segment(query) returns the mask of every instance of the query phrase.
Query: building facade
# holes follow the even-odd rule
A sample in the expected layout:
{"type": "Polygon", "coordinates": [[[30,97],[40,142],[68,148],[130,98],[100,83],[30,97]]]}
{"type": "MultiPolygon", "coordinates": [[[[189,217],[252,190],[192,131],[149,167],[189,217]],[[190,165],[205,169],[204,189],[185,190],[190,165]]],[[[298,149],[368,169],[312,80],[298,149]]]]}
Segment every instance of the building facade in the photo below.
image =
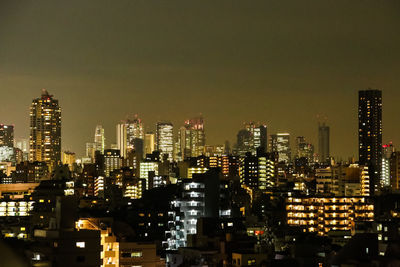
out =
{"type": "Polygon", "coordinates": [[[318,125],[318,150],[319,162],[322,163],[329,164],[330,160],[330,127],[328,126],[324,123],[318,125]]]}
{"type": "Polygon", "coordinates": [[[41,97],[33,100],[30,110],[30,155],[29,157],[30,161],[39,161],[46,162],[49,166],[50,170],[53,170],[55,166],[61,162],[61,110],[58,101],[43,88],[41,97]]]}
{"type": "Polygon", "coordinates": [[[165,154],[168,155],[168,160],[171,161],[173,160],[174,143],[173,136],[173,124],[169,122],[158,122],[156,126],[156,130],[157,150],[160,151],[160,154],[163,155],[165,154]]]}
{"type": "Polygon", "coordinates": [[[359,165],[368,165],[370,172],[371,184],[371,195],[382,187],[381,179],[382,161],[382,90],[367,90],[359,91],[358,121],[359,127],[358,133],[359,137],[359,165]]]}

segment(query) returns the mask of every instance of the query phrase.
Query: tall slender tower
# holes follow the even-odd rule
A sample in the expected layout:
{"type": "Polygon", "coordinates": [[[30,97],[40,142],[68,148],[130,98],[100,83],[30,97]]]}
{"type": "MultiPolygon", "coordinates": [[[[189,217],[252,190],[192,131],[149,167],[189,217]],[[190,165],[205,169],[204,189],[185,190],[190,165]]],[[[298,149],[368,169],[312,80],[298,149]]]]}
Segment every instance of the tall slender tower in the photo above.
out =
{"type": "Polygon", "coordinates": [[[173,124],[169,122],[158,122],[156,126],[156,141],[158,152],[159,150],[162,155],[167,153],[168,157],[168,160],[172,161],[173,159],[174,144],[173,133],[173,124]]]}
{"type": "Polygon", "coordinates": [[[29,157],[30,161],[39,161],[47,163],[50,171],[54,170],[54,167],[61,162],[61,110],[58,101],[44,89],[42,89],[41,97],[33,100],[30,110],[30,153],[29,157]]]}
{"type": "Polygon", "coordinates": [[[330,160],[330,127],[322,123],[323,124],[319,124],[318,131],[318,151],[319,159],[320,163],[323,163],[328,164],[330,160]]]}
{"type": "Polygon", "coordinates": [[[370,175],[370,187],[371,195],[378,190],[382,185],[381,181],[382,159],[382,90],[375,90],[369,89],[365,90],[359,91],[359,107],[358,111],[359,127],[358,136],[359,134],[359,164],[368,166],[370,175]]]}
{"type": "Polygon", "coordinates": [[[101,152],[99,153],[104,154],[105,144],[105,140],[104,129],[101,125],[97,125],[95,131],[94,143],[95,145],[95,150],[101,152]]]}

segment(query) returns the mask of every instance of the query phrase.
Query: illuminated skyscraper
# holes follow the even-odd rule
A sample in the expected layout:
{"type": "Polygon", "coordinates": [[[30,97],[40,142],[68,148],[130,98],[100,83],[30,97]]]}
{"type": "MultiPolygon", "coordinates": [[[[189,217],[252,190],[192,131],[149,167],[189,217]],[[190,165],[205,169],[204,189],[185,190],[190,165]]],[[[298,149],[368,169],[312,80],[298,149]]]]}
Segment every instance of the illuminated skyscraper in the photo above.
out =
{"type": "MultiPolygon", "coordinates": [[[[121,156],[125,158],[128,151],[137,150],[138,148],[134,145],[140,143],[137,139],[141,139],[143,144],[144,135],[143,126],[141,119],[140,120],[136,114],[134,119],[129,119],[117,125],[117,140],[118,150],[120,148],[121,156]]],[[[142,150],[143,152],[143,147],[142,150]]]]}
{"type": "Polygon", "coordinates": [[[247,152],[251,152],[254,155],[256,155],[257,149],[261,149],[262,152],[267,152],[268,141],[267,134],[267,125],[257,125],[252,122],[248,122],[250,123],[245,123],[244,128],[239,131],[237,135],[236,152],[239,155],[244,156],[247,152]]]}
{"type": "Polygon", "coordinates": [[[86,157],[91,159],[91,162],[94,163],[95,161],[96,144],[94,143],[86,143],[86,157]]]}
{"type": "Polygon", "coordinates": [[[313,162],[314,147],[313,145],[307,142],[306,141],[304,136],[298,136],[296,139],[296,158],[307,158],[308,162],[309,163],[313,162]]]}
{"type": "Polygon", "coordinates": [[[150,132],[145,134],[145,154],[152,154],[155,149],[155,134],[150,132]]]}
{"type": "Polygon", "coordinates": [[[267,126],[265,125],[259,125],[255,127],[253,133],[253,149],[258,150],[256,149],[260,148],[262,152],[267,152],[268,145],[267,126]]]}
{"type": "Polygon", "coordinates": [[[173,137],[173,124],[169,122],[158,122],[156,126],[156,131],[157,149],[163,156],[163,154],[167,154],[168,156],[168,160],[171,161],[173,160],[173,153],[174,149],[173,142],[174,144],[173,137]]]}
{"type": "Polygon", "coordinates": [[[14,126],[12,125],[8,125],[0,124],[0,146],[3,146],[14,147],[14,126]]]}
{"type": "Polygon", "coordinates": [[[176,145],[177,155],[177,160],[183,160],[188,157],[191,157],[191,135],[190,130],[186,125],[181,127],[180,128],[178,134],[178,139],[176,145]]]}
{"type": "Polygon", "coordinates": [[[270,142],[270,151],[273,152],[277,152],[279,156],[279,162],[283,162],[288,163],[291,161],[291,157],[290,138],[290,134],[288,133],[278,133],[270,136],[271,137],[270,142]]]}
{"type": "Polygon", "coordinates": [[[318,139],[319,137],[318,149],[319,161],[322,163],[329,163],[330,159],[330,128],[323,123],[322,125],[320,124],[318,128],[318,139]]]}
{"type": "Polygon", "coordinates": [[[251,152],[252,150],[252,137],[250,132],[245,129],[241,129],[238,133],[237,135],[236,152],[238,155],[243,156],[248,152],[251,152]]]}
{"type": "Polygon", "coordinates": [[[381,184],[383,187],[387,187],[390,186],[390,172],[391,174],[390,165],[390,160],[392,156],[392,155],[395,151],[394,147],[392,143],[390,143],[386,145],[383,145],[382,167],[381,174],[381,184]]]}
{"type": "Polygon", "coordinates": [[[30,110],[30,161],[39,161],[46,162],[49,166],[50,171],[53,170],[56,165],[60,163],[61,159],[61,110],[58,101],[43,88],[41,97],[33,100],[30,110]]]}
{"type": "Polygon", "coordinates": [[[184,127],[181,127],[179,132],[178,141],[180,148],[180,153],[182,154],[182,158],[189,157],[196,157],[202,155],[204,152],[205,141],[204,122],[202,116],[194,118],[185,121],[184,127]]]}
{"type": "Polygon", "coordinates": [[[104,129],[101,125],[97,125],[95,131],[94,143],[95,145],[95,150],[101,152],[99,153],[104,154],[105,144],[105,140],[104,129]]]}
{"type": "Polygon", "coordinates": [[[359,126],[359,164],[368,166],[369,167],[371,183],[370,182],[371,195],[379,189],[382,184],[380,180],[381,178],[382,162],[382,91],[368,89],[370,90],[359,91],[359,108],[358,112],[359,126]]]}

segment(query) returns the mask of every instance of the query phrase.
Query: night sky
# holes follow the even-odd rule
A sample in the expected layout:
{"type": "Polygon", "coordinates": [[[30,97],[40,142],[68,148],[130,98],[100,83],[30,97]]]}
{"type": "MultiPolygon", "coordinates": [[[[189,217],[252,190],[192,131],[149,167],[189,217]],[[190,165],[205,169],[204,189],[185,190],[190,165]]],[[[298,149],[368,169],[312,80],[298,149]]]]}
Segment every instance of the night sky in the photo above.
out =
{"type": "Polygon", "coordinates": [[[399,148],[400,54],[400,1],[358,1],[352,0],[280,1],[176,1],[128,0],[30,1],[0,0],[0,122],[15,124],[16,137],[29,137],[29,107],[33,98],[40,96],[41,88],[45,88],[59,100],[62,108],[62,135],[63,149],[83,154],[86,142],[92,141],[96,124],[102,124],[105,128],[107,146],[115,142],[115,125],[129,114],[139,114],[148,130],[153,130],[156,120],[171,120],[178,129],[184,120],[200,113],[204,114],[207,144],[219,144],[228,139],[233,142],[244,121],[265,122],[271,134],[277,131],[291,132],[292,137],[303,135],[317,147],[317,117],[324,118],[331,127],[331,155],[345,158],[357,155],[357,91],[369,87],[383,90],[383,110],[384,142],[392,141],[399,148]]]}

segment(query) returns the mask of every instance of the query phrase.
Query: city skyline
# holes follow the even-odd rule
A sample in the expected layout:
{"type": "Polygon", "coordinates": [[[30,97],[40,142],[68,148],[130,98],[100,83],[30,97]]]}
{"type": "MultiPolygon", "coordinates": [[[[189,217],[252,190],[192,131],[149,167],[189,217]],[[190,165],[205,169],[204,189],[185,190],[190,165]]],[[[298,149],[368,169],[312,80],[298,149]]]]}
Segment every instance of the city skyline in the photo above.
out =
{"type": "MultiPolygon", "coordinates": [[[[331,128],[332,128],[329,121],[326,116],[325,119],[316,120],[314,134],[311,127],[311,135],[292,134],[292,132],[296,132],[298,131],[273,130],[274,128],[270,126],[273,123],[262,121],[268,128],[268,141],[270,141],[271,135],[279,133],[286,132],[290,134],[291,145],[290,146],[293,151],[295,151],[295,139],[298,137],[303,136],[310,140],[311,144],[318,148],[318,128],[320,123],[325,123],[331,128]]],[[[114,129],[127,118],[130,116],[137,116],[141,119],[144,126],[143,132],[156,132],[156,126],[158,122],[170,121],[174,127],[174,140],[179,136],[179,127],[182,127],[190,117],[188,115],[185,120],[180,121],[172,119],[161,119],[157,120],[151,119],[152,123],[143,122],[142,118],[145,117],[145,114],[127,114],[124,118],[114,123],[114,129]]],[[[258,123],[258,121],[250,120],[239,123],[236,132],[228,133],[224,132],[224,136],[228,137],[223,141],[212,143],[208,141],[209,137],[208,131],[215,132],[215,130],[207,128],[208,121],[207,117],[203,116],[205,121],[205,130],[207,134],[206,145],[223,145],[227,139],[230,143],[231,149],[236,143],[236,134],[242,129],[246,123],[258,123]],[[233,136],[230,138],[227,136],[233,136]]],[[[62,146],[62,151],[71,151],[75,153],[79,156],[85,156],[85,145],[93,141],[93,132],[88,136],[80,136],[80,139],[89,141],[82,143],[73,142],[68,146],[77,148],[77,150],[70,149],[67,147],[62,146]]],[[[104,127],[104,123],[99,122],[93,126],[91,130],[99,126],[103,126],[104,136],[106,137],[105,148],[109,149],[113,145],[118,145],[117,135],[115,134],[115,130],[106,128],[104,127]]],[[[338,155],[334,153],[330,153],[330,156],[342,160],[346,160],[352,157],[356,160],[359,160],[357,151],[353,155],[338,155]]],[[[15,135],[15,139],[29,139],[29,131],[27,136],[18,135],[18,125],[14,123],[2,123],[5,125],[9,124],[14,126],[15,135]]],[[[338,151],[337,146],[335,149],[335,144],[332,144],[332,139],[338,142],[334,136],[332,137],[330,143],[330,149],[334,151],[338,151]]],[[[70,130],[63,127],[62,128],[63,143],[65,138],[65,132],[70,130]]],[[[393,143],[396,145],[395,139],[389,140],[384,139],[383,143],[393,143]]],[[[357,142],[358,134],[355,138],[354,150],[357,150],[357,142]]],[[[63,111],[62,100],[59,99],[61,110],[63,111]]],[[[382,92],[383,96],[383,102],[385,101],[384,92],[382,92]]],[[[113,124],[107,121],[106,125],[111,125],[113,124]]],[[[358,91],[368,90],[368,88],[361,89],[358,91]]],[[[385,136],[385,129],[383,132],[383,136],[385,136]]],[[[66,114],[63,112],[63,118],[66,114]]],[[[200,112],[197,116],[202,115],[200,112]]],[[[51,95],[54,91],[50,91],[51,95]]],[[[304,121],[309,124],[311,122],[304,121]]],[[[383,130],[385,126],[383,122],[383,130]]],[[[383,114],[386,107],[384,107],[383,114]]],[[[196,117],[195,115],[191,117],[196,117]]]]}
{"type": "Polygon", "coordinates": [[[400,132],[398,101],[400,97],[400,1],[346,0],[325,1],[317,0],[188,1],[184,0],[83,0],[56,1],[50,0],[0,0],[0,228],[1,266],[34,266],[175,267],[190,266],[231,267],[254,266],[398,266],[400,258],[400,132]]]}
{"type": "Polygon", "coordinates": [[[115,125],[128,115],[139,114],[145,125],[153,130],[158,120],[171,120],[174,125],[180,126],[184,120],[203,113],[208,144],[223,144],[227,138],[234,144],[236,134],[244,122],[253,121],[267,124],[271,133],[290,132],[292,137],[303,136],[316,146],[318,117],[327,118],[327,123],[331,128],[331,155],[357,158],[357,92],[371,87],[383,90],[384,105],[383,124],[383,142],[399,144],[396,102],[400,95],[397,89],[400,84],[398,75],[400,54],[396,52],[400,42],[397,32],[399,4],[393,0],[382,3],[355,1],[351,3],[336,1],[335,5],[311,1],[280,3],[253,2],[227,5],[214,3],[199,5],[173,1],[161,9],[151,0],[146,4],[123,1],[110,7],[104,2],[96,1],[97,12],[92,11],[93,1],[71,1],[60,13],[57,5],[44,1],[24,5],[9,1],[2,1],[0,11],[9,10],[7,14],[0,13],[1,20],[0,33],[5,39],[0,45],[0,80],[2,95],[0,102],[0,122],[6,124],[14,124],[16,137],[28,137],[28,105],[41,88],[46,88],[59,99],[63,112],[63,148],[84,155],[84,144],[92,141],[92,130],[98,123],[104,126],[108,145],[115,137],[115,125]],[[22,45],[30,43],[29,55],[22,45]],[[106,24],[103,20],[103,14],[110,18],[106,24]]]}

